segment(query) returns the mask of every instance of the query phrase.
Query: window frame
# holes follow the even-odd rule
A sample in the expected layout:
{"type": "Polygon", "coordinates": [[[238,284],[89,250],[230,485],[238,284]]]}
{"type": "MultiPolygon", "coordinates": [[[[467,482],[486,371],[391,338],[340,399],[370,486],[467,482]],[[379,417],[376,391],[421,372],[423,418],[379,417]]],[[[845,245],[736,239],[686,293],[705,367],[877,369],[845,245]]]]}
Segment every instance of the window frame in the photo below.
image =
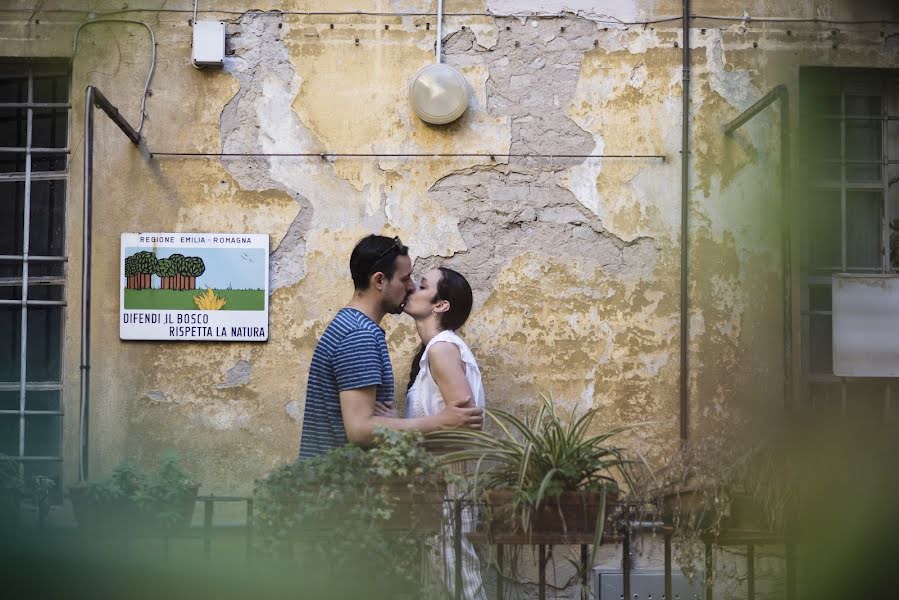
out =
{"type": "Polygon", "coordinates": [[[889,189],[890,166],[899,164],[899,156],[890,156],[890,122],[899,122],[899,114],[890,114],[891,94],[899,95],[899,69],[842,68],[836,67],[801,67],[800,72],[801,174],[803,181],[803,206],[800,307],[802,351],[803,401],[800,408],[815,415],[822,411],[813,388],[824,385],[837,392],[840,415],[845,416],[854,410],[849,387],[868,384],[882,386],[882,418],[888,421],[899,393],[899,381],[889,378],[864,378],[842,377],[832,373],[832,348],[827,351],[831,357],[830,372],[812,370],[816,366],[812,347],[813,319],[831,318],[831,341],[832,337],[832,274],[840,272],[878,274],[899,272],[899,268],[892,268],[890,224],[899,214],[893,214],[889,189]],[[881,196],[879,266],[849,265],[849,252],[847,204],[849,194],[879,192],[881,196]],[[815,259],[812,239],[818,232],[810,225],[816,220],[814,195],[823,191],[840,193],[839,227],[840,264],[824,266],[814,264],[815,259]],[[847,147],[847,121],[880,121],[881,133],[880,160],[861,160],[852,158],[847,147]],[[812,156],[814,121],[840,120],[839,158],[822,158],[812,156]],[[816,113],[809,98],[824,89],[839,91],[840,114],[816,113]],[[876,96],[880,98],[880,114],[847,114],[847,97],[854,95],[876,96]],[[846,169],[852,165],[880,165],[880,180],[849,180],[846,169]],[[821,165],[840,164],[839,180],[820,182],[815,179],[821,165]],[[811,295],[814,288],[828,290],[831,300],[826,307],[812,306],[811,295]],[[823,78],[832,79],[836,87],[819,86],[823,78]]]}
{"type": "MultiPolygon", "coordinates": [[[[18,440],[17,455],[10,457],[21,463],[55,463],[53,470],[57,484],[54,495],[59,500],[64,449],[63,424],[65,416],[64,385],[66,302],[68,247],[68,216],[70,141],[72,120],[71,89],[71,62],[66,60],[0,58],[0,80],[27,79],[27,94],[24,102],[0,102],[0,109],[25,110],[25,147],[0,145],[0,155],[24,155],[24,171],[0,172],[0,183],[24,183],[21,227],[22,241],[21,254],[0,254],[0,264],[22,267],[19,276],[3,277],[0,285],[22,288],[19,299],[0,298],[0,307],[11,311],[20,306],[19,353],[18,381],[0,381],[0,392],[18,392],[18,409],[0,409],[0,417],[18,417],[18,440]],[[31,255],[33,182],[62,181],[65,188],[62,194],[62,255],[31,255]],[[59,338],[56,343],[59,370],[56,378],[45,381],[28,381],[29,308],[48,307],[41,310],[59,310],[59,338]],[[50,148],[33,146],[35,110],[66,110],[62,147],[50,148]],[[55,430],[56,455],[26,454],[28,424],[45,418],[57,420],[55,424],[47,426],[55,430]],[[65,102],[35,102],[35,79],[63,77],[65,102]],[[28,392],[58,392],[56,410],[37,410],[28,408],[28,392]],[[33,156],[57,153],[65,158],[62,170],[33,171],[33,156]],[[59,299],[29,299],[29,287],[52,286],[59,289],[59,299]],[[60,265],[59,274],[34,275],[29,272],[31,265],[60,265]]],[[[56,136],[58,124],[52,122],[49,126],[56,136]]]]}

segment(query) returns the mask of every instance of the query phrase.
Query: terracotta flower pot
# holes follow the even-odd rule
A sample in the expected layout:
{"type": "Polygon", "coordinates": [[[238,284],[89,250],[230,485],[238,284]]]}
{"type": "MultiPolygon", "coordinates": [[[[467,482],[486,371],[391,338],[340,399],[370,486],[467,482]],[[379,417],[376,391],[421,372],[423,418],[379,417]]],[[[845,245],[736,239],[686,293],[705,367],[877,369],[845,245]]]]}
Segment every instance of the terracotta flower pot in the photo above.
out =
{"type": "MultiPolygon", "coordinates": [[[[594,533],[602,508],[602,492],[562,492],[558,497],[548,497],[537,507],[531,507],[528,530],[532,533],[594,533]]],[[[514,512],[515,492],[509,489],[493,489],[485,493],[488,510],[490,529],[495,532],[525,533],[520,511],[514,512]]],[[[606,491],[605,496],[605,507],[607,518],[611,511],[612,506],[618,499],[618,491],[606,491]]]]}

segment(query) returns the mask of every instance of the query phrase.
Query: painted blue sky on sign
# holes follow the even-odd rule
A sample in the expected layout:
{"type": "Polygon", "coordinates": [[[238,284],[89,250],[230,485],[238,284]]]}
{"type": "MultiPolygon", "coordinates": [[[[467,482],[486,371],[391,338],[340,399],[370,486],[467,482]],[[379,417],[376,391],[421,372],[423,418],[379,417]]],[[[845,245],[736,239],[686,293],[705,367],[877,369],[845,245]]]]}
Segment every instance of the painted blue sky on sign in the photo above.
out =
{"type": "MultiPolygon", "coordinates": [[[[264,249],[218,248],[156,248],[156,255],[159,260],[174,254],[199,257],[204,261],[206,269],[203,275],[196,280],[197,288],[231,289],[265,289],[265,253],[264,249]]],[[[149,249],[144,247],[126,247],[125,252],[126,257],[149,249]]],[[[159,279],[155,274],[152,278],[152,287],[159,287],[159,279]]]]}

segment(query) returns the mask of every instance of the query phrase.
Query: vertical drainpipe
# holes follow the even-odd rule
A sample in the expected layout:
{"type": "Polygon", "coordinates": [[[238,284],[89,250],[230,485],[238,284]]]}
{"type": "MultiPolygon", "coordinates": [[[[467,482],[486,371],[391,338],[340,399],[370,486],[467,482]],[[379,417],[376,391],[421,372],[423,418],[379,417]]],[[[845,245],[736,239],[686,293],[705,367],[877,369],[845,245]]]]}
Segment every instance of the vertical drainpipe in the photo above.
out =
{"type": "Polygon", "coordinates": [[[789,95],[787,87],[783,85],[777,87],[779,99],[780,118],[781,196],[781,242],[782,248],[784,308],[783,316],[784,346],[784,401],[786,413],[790,418],[795,415],[793,387],[793,362],[792,357],[793,347],[792,302],[792,208],[790,188],[792,182],[790,118],[789,95]]]}
{"type": "Polygon", "coordinates": [[[87,86],[85,96],[83,176],[83,220],[82,243],[82,290],[80,392],[79,469],[79,482],[88,478],[88,457],[87,453],[88,427],[89,372],[90,366],[91,262],[92,200],[93,147],[92,142],[93,126],[94,86],[87,86]]]}
{"type": "Polygon", "coordinates": [[[689,198],[689,163],[690,85],[690,0],[683,0],[683,71],[682,81],[683,91],[682,146],[681,154],[682,164],[681,216],[680,299],[680,407],[680,440],[685,443],[688,438],[688,325],[688,220],[689,198]]]}
{"type": "Polygon", "coordinates": [[[87,86],[85,95],[83,184],[82,297],[81,336],[79,456],[79,482],[88,479],[89,399],[91,287],[92,217],[93,159],[93,112],[95,106],[101,109],[121,130],[136,147],[140,144],[141,134],[134,129],[100,91],[93,86],[87,86]]]}

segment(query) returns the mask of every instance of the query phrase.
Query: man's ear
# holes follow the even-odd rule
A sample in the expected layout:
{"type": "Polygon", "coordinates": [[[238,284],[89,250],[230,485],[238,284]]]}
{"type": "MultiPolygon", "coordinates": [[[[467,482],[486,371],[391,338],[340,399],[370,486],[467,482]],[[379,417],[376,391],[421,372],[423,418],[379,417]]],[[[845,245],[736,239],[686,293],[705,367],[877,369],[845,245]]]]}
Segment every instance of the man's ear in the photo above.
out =
{"type": "Polygon", "coordinates": [[[435,305],[433,309],[435,313],[443,313],[447,312],[450,308],[450,303],[446,300],[439,300],[435,305]]]}
{"type": "Polygon", "coordinates": [[[370,279],[370,285],[379,291],[383,291],[384,286],[386,282],[386,278],[383,272],[375,272],[370,279]]]}

